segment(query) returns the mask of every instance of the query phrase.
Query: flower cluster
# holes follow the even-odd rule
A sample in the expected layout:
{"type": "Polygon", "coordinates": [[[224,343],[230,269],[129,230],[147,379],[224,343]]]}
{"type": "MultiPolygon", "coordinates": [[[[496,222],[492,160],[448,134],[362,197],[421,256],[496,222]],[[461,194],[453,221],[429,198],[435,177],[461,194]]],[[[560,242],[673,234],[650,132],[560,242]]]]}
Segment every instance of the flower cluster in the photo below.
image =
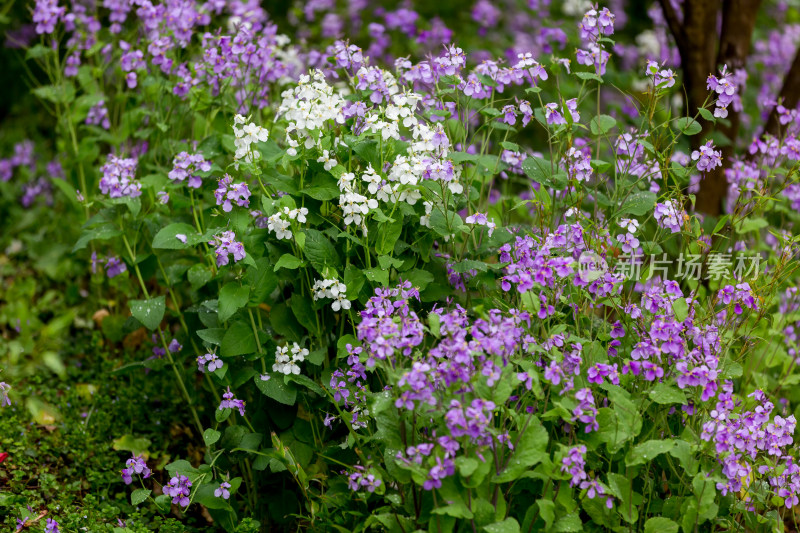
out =
{"type": "Polygon", "coordinates": [[[129,485],[132,481],[132,476],[135,474],[140,475],[145,479],[151,476],[151,471],[147,466],[145,459],[141,456],[135,456],[135,455],[126,461],[126,467],[122,471],[122,477],[124,482],[129,485]]]}
{"type": "Polygon", "coordinates": [[[308,209],[304,207],[292,209],[288,207],[283,207],[283,209],[278,211],[272,215],[268,217],[268,222],[267,227],[269,231],[273,232],[278,240],[287,239],[292,239],[293,235],[291,227],[293,219],[302,224],[306,223],[308,213],[308,209]]]}
{"type": "Polygon", "coordinates": [[[112,198],[130,197],[133,198],[141,195],[141,185],[135,178],[137,163],[136,158],[122,158],[110,153],[105,163],[100,169],[102,176],[99,182],[100,191],[112,198]]]}
{"type": "Polygon", "coordinates": [[[202,154],[193,154],[183,151],[176,155],[173,160],[173,168],[168,174],[168,178],[173,181],[182,182],[186,181],[187,186],[191,188],[199,188],[202,183],[202,179],[199,173],[211,171],[211,162],[205,159],[202,154]]]}
{"type": "Polygon", "coordinates": [[[347,310],[351,308],[351,302],[346,298],[347,288],[345,284],[335,279],[325,279],[323,280],[316,280],[312,288],[314,300],[324,299],[334,299],[331,306],[334,311],[347,310]]]}
{"type": "Polygon", "coordinates": [[[229,264],[231,254],[235,263],[245,258],[246,254],[243,244],[235,240],[237,235],[232,231],[224,231],[219,235],[215,235],[212,241],[207,243],[215,247],[216,266],[221,267],[229,264]]]}
{"type": "Polygon", "coordinates": [[[240,207],[249,207],[251,193],[246,183],[233,183],[233,178],[226,174],[218,183],[218,188],[213,192],[218,206],[222,206],[223,212],[231,212],[234,203],[240,207]]]}
{"type": "Polygon", "coordinates": [[[675,200],[667,200],[666,202],[657,204],[654,211],[654,216],[659,225],[664,228],[669,230],[673,233],[678,233],[683,230],[684,223],[688,220],[688,216],[675,200]]]}
{"type": "Polygon", "coordinates": [[[218,409],[220,410],[227,409],[237,409],[242,417],[245,413],[245,402],[242,400],[234,398],[234,393],[230,390],[230,386],[229,386],[223,396],[218,409]]]}
{"type": "Polygon", "coordinates": [[[169,483],[163,486],[163,493],[168,496],[172,497],[172,503],[186,508],[189,505],[191,492],[192,482],[185,476],[178,474],[170,479],[169,483]]]}
{"type": "Polygon", "coordinates": [[[235,152],[234,157],[236,168],[238,169],[239,162],[243,161],[249,163],[253,163],[261,158],[261,153],[253,149],[252,145],[257,142],[266,142],[269,138],[269,131],[251,122],[248,123],[246,118],[241,115],[235,115],[233,124],[235,152]]]}
{"type": "Polygon", "coordinates": [[[289,346],[281,346],[276,349],[275,356],[275,362],[272,367],[273,371],[287,375],[293,374],[298,375],[302,372],[298,363],[303,362],[309,354],[308,349],[302,348],[296,343],[292,343],[291,352],[289,346]]]}

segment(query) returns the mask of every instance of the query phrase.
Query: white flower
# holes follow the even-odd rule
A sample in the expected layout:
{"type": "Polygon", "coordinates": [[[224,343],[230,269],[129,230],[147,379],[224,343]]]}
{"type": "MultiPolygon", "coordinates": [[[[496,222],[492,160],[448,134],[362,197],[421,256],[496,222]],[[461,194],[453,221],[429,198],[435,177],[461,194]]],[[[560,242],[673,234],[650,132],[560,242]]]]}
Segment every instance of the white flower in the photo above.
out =
{"type": "Polygon", "coordinates": [[[351,308],[351,303],[346,297],[347,288],[345,284],[335,279],[326,279],[322,280],[316,280],[312,288],[313,296],[314,300],[325,299],[333,299],[332,307],[333,311],[337,312],[341,310],[347,310],[351,308]]]}
{"type": "Polygon", "coordinates": [[[638,220],[634,219],[623,218],[618,221],[619,226],[626,230],[632,234],[634,234],[638,231],[639,224],[638,220]]]}
{"type": "Polygon", "coordinates": [[[323,150],[323,155],[318,158],[316,162],[324,163],[324,170],[329,171],[336,166],[337,162],[334,158],[330,157],[328,150],[323,150]]]}
{"type": "MultiPolygon", "coordinates": [[[[276,349],[275,357],[276,361],[273,365],[273,372],[278,372],[287,375],[291,374],[300,375],[300,368],[297,363],[303,362],[310,352],[306,349],[302,348],[296,343],[293,343],[290,355],[288,346],[283,346],[276,349]]],[[[261,379],[265,380],[263,374],[261,379]]]]}

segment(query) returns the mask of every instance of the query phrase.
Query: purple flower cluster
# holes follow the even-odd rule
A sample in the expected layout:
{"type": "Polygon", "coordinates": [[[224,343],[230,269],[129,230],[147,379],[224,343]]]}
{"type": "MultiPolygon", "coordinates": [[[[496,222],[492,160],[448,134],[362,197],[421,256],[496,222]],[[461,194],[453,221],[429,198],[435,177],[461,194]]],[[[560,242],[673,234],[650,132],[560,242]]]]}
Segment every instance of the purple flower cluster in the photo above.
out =
{"type": "Polygon", "coordinates": [[[106,108],[104,100],[100,100],[89,109],[85,122],[86,124],[100,126],[106,130],[110,130],[110,122],[108,114],[108,109],[106,108]]]}
{"type": "Polygon", "coordinates": [[[137,163],[136,158],[122,158],[110,153],[105,163],[101,168],[102,176],[99,183],[100,191],[112,198],[130,197],[133,198],[141,195],[141,184],[135,178],[137,163]]]}
{"type": "Polygon", "coordinates": [[[742,315],[744,307],[755,310],[759,309],[756,301],[754,293],[750,286],[746,281],[735,286],[727,285],[718,291],[717,300],[726,305],[734,304],[734,312],[738,315],[742,315]]]}
{"type": "Polygon", "coordinates": [[[202,172],[208,172],[211,168],[211,162],[204,159],[203,154],[193,154],[183,151],[176,155],[173,160],[173,168],[168,174],[169,179],[173,181],[182,182],[186,181],[188,187],[193,188],[199,188],[202,183],[202,179],[198,174],[202,172]]]}
{"type": "Polygon", "coordinates": [[[235,241],[236,237],[234,231],[227,231],[215,236],[208,244],[215,246],[215,254],[217,267],[221,267],[229,264],[231,254],[235,263],[245,258],[246,254],[242,243],[235,241]]]}
{"type": "Polygon", "coordinates": [[[706,144],[700,146],[699,149],[692,152],[691,157],[692,161],[697,161],[697,170],[704,173],[722,165],[721,152],[715,149],[713,142],[709,140],[706,144]]]}
{"type": "Polygon", "coordinates": [[[192,482],[185,476],[178,474],[170,479],[169,483],[163,486],[163,493],[172,498],[172,503],[186,508],[190,503],[190,499],[192,482]]]}
{"type": "Polygon", "coordinates": [[[134,456],[126,461],[126,467],[121,472],[123,480],[127,485],[131,484],[133,474],[141,475],[145,479],[151,476],[151,472],[142,456],[134,456]]]}
{"type": "Polygon", "coordinates": [[[587,11],[579,24],[580,36],[586,50],[580,48],[576,50],[576,57],[579,64],[594,67],[596,74],[603,76],[610,56],[600,38],[614,34],[615,15],[606,8],[599,10],[592,8],[587,11]]]}
{"type": "Polygon", "coordinates": [[[657,203],[654,212],[654,216],[658,224],[665,229],[669,229],[671,233],[677,233],[681,232],[684,224],[689,218],[683,209],[676,200],[668,200],[663,203],[657,203]]]}
{"type": "Polygon", "coordinates": [[[355,466],[356,471],[348,475],[348,487],[353,491],[365,490],[370,493],[373,493],[382,483],[380,479],[376,478],[374,474],[366,472],[364,468],[358,465],[355,466]]]}
{"type": "Polygon", "coordinates": [[[222,206],[223,211],[228,212],[232,210],[233,203],[241,207],[249,207],[250,202],[249,198],[251,194],[249,189],[246,183],[233,183],[233,178],[226,174],[218,183],[218,187],[214,193],[215,198],[218,205],[222,206]]]}
{"type": "Polygon", "coordinates": [[[224,365],[224,361],[217,356],[216,354],[212,353],[207,353],[197,358],[198,368],[199,371],[204,373],[207,372],[213,372],[218,369],[222,368],[224,365]]]}
{"type": "Polygon", "coordinates": [[[727,70],[727,65],[724,65],[720,71],[719,77],[709,74],[707,81],[707,89],[714,91],[717,95],[714,114],[715,117],[724,118],[728,115],[728,107],[734,100],[737,88],[736,83],[731,74],[727,70]]]}
{"type": "Polygon", "coordinates": [[[242,417],[245,413],[245,402],[242,400],[234,398],[234,394],[231,390],[229,385],[227,391],[223,394],[223,398],[221,401],[218,409],[221,410],[228,408],[233,409],[237,409],[242,417]]]}

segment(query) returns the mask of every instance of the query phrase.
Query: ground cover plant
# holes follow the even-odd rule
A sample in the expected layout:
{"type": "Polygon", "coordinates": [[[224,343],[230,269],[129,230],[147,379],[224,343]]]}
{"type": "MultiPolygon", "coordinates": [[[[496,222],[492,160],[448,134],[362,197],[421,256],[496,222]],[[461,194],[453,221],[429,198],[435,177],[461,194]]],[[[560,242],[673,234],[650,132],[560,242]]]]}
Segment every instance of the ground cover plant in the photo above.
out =
{"type": "Polygon", "coordinates": [[[0,144],[0,200],[5,217],[0,260],[0,520],[9,531],[411,531],[513,533],[535,531],[795,531],[800,497],[800,453],[795,443],[800,309],[798,286],[800,35],[797,7],[790,3],[681,0],[657,2],[445,2],[439,5],[319,1],[293,3],[176,0],[38,1],[4,7],[5,65],[17,80],[7,86],[0,144]]]}

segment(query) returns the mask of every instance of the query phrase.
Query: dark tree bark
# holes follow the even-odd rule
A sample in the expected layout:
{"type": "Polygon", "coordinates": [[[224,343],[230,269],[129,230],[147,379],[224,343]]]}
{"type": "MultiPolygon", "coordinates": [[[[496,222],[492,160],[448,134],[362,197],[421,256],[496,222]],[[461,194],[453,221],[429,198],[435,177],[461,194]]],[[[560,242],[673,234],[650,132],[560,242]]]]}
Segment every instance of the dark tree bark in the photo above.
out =
{"type": "MultiPolygon", "coordinates": [[[[715,66],[727,65],[730,72],[745,68],[751,45],[753,31],[761,0],[724,0],[722,10],[722,22],[719,40],[719,47],[715,66]]],[[[719,123],[716,128],[730,140],[730,144],[721,147],[723,166],[710,171],[701,182],[696,204],[696,210],[713,215],[720,215],[722,208],[722,200],[726,197],[728,185],[723,170],[731,165],[736,146],[740,124],[740,114],[729,105],[728,116],[729,125],[719,123]]],[[[695,109],[690,109],[690,115],[695,109]]]]}
{"type": "MultiPolygon", "coordinates": [[[[795,108],[800,100],[800,48],[798,48],[791,66],[785,77],[781,91],[779,95],[779,99],[786,108],[791,109],[795,108]]],[[[780,131],[780,126],[778,114],[776,105],[772,110],[761,134],[769,134],[775,136],[779,135],[780,131]]]]}
{"type": "MultiPolygon", "coordinates": [[[[730,72],[745,67],[750,48],[755,21],[762,0],[685,0],[683,6],[683,18],[682,22],[668,0],[659,0],[669,27],[678,47],[681,58],[686,96],[685,101],[688,115],[693,116],[709,95],[707,84],[707,76],[716,72],[718,66],[727,65],[730,72]],[[717,31],[720,8],[722,17],[721,30],[717,31]]],[[[718,168],[707,174],[700,184],[700,192],[697,196],[696,210],[712,215],[720,215],[722,208],[722,202],[728,190],[723,168],[718,168]]],[[[723,167],[729,166],[734,153],[740,122],[739,114],[730,107],[728,113],[729,125],[720,124],[717,129],[731,140],[730,145],[722,147],[723,167]]],[[[712,123],[701,119],[702,133],[689,139],[693,150],[699,147],[713,127],[712,123]]],[[[800,94],[800,65],[798,65],[798,89],[800,94]]]]}

